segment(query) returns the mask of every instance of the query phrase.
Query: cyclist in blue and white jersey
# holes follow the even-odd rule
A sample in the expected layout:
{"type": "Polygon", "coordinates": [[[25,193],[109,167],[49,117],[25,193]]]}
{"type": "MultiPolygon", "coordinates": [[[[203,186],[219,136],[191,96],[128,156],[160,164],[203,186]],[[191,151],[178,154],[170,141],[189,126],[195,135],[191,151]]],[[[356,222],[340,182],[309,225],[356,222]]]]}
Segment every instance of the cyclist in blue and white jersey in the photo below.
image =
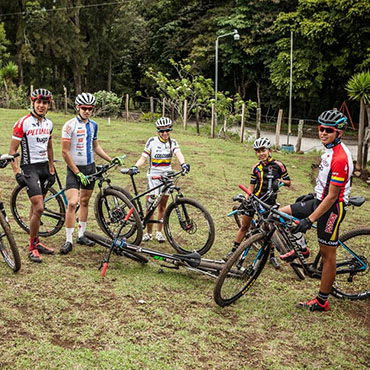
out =
{"type": "Polygon", "coordinates": [[[94,153],[111,163],[123,164],[123,158],[119,157],[111,158],[100,146],[97,139],[98,127],[97,123],[90,119],[94,109],[96,102],[94,95],[89,93],[81,93],[76,97],[75,102],[76,108],[78,115],[64,124],[62,131],[62,155],[67,165],[66,188],[66,194],[68,202],[68,206],[66,214],[66,241],[60,249],[60,254],[67,254],[72,250],[73,244],[73,235],[75,223],[75,213],[78,200],[80,204],[78,235],[77,243],[83,245],[92,246],[94,243],[84,236],[88,214],[88,206],[94,187],[94,182],[90,182],[87,176],[96,172],[94,153]]]}
{"type": "Polygon", "coordinates": [[[17,158],[11,162],[16,179],[19,185],[26,186],[27,192],[31,202],[30,219],[30,239],[28,256],[31,261],[41,263],[42,259],[39,253],[48,254],[52,254],[55,252],[40,242],[38,234],[40,223],[40,219],[44,209],[44,205],[43,200],[49,188],[55,181],[55,172],[53,162],[54,155],[53,154],[52,137],[53,125],[52,121],[45,117],[51,102],[52,96],[51,92],[42,88],[33,91],[31,95],[32,108],[32,112],[18,120],[15,125],[13,130],[13,134],[10,146],[9,154],[13,156],[21,145],[22,154],[20,166],[21,172],[19,170],[17,158]]]}
{"type": "MultiPolygon", "coordinates": [[[[147,190],[159,184],[160,180],[154,179],[151,177],[161,175],[165,172],[172,170],[171,166],[173,155],[175,154],[180,163],[184,173],[188,173],[190,170],[190,165],[185,163],[184,157],[176,140],[170,137],[170,133],[172,130],[172,120],[166,117],[161,117],[155,123],[157,130],[158,136],[149,138],[146,144],[143,152],[140,158],[136,163],[132,170],[135,173],[140,166],[144,165],[147,159],[149,159],[149,168],[147,174],[148,183],[147,184],[147,190]]],[[[162,220],[165,212],[168,199],[168,195],[164,195],[158,206],[158,219],[162,220]]],[[[165,241],[162,232],[163,223],[158,223],[157,228],[156,237],[157,241],[161,243],[165,241]]],[[[152,235],[153,223],[148,223],[147,228],[147,232],[143,237],[143,241],[149,241],[153,239],[152,235]]],[[[152,192],[147,197],[147,206],[160,194],[162,189],[158,188],[152,192]]]]}

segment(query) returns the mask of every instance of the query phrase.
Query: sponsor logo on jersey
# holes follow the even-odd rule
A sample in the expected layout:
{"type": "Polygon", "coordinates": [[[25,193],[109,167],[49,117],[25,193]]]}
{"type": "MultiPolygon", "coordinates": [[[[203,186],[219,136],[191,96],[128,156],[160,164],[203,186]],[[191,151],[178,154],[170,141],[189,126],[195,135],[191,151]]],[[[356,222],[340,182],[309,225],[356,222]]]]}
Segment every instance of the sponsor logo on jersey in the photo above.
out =
{"type": "Polygon", "coordinates": [[[44,145],[44,143],[48,142],[49,138],[47,137],[42,137],[44,138],[37,137],[36,140],[38,143],[43,143],[44,145]]]}
{"type": "Polygon", "coordinates": [[[78,128],[77,133],[78,134],[85,134],[85,130],[83,129],[79,130],[78,128]]]}
{"type": "Polygon", "coordinates": [[[77,152],[77,156],[82,156],[84,155],[80,152],[77,152]]]}
{"type": "Polygon", "coordinates": [[[78,141],[80,143],[81,143],[85,140],[83,138],[79,138],[78,141]]]}
{"type": "Polygon", "coordinates": [[[33,136],[46,135],[44,134],[50,135],[50,129],[48,128],[36,128],[38,129],[33,129],[27,130],[26,135],[29,136],[33,136]]]}
{"type": "Polygon", "coordinates": [[[64,131],[66,134],[69,134],[70,130],[71,132],[72,127],[70,125],[66,125],[68,126],[65,126],[64,131]]]}

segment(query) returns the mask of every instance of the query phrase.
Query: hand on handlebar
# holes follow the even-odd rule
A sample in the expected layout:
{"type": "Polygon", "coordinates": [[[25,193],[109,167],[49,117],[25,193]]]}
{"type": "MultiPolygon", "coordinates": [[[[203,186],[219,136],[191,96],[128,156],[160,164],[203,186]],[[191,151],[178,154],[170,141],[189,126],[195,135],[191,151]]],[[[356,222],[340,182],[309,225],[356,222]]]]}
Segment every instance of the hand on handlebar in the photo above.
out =
{"type": "Polygon", "coordinates": [[[184,175],[185,174],[186,174],[190,172],[190,164],[184,163],[180,165],[182,166],[181,167],[184,175]]]}
{"type": "Polygon", "coordinates": [[[88,186],[86,185],[90,184],[90,181],[87,176],[82,173],[83,172],[78,172],[78,173],[74,175],[76,176],[78,181],[84,186],[88,186]]]}
{"type": "Polygon", "coordinates": [[[0,168],[5,168],[7,166],[8,162],[7,160],[0,160],[0,168]]]}
{"type": "Polygon", "coordinates": [[[126,158],[126,155],[122,155],[124,156],[118,157],[118,156],[113,158],[112,160],[111,158],[110,164],[113,165],[113,164],[122,165],[124,164],[124,158],[126,158]]]}
{"type": "Polygon", "coordinates": [[[296,227],[292,230],[293,233],[297,233],[299,232],[304,233],[308,230],[311,229],[312,225],[312,224],[311,220],[307,217],[299,221],[299,222],[296,227]]]}

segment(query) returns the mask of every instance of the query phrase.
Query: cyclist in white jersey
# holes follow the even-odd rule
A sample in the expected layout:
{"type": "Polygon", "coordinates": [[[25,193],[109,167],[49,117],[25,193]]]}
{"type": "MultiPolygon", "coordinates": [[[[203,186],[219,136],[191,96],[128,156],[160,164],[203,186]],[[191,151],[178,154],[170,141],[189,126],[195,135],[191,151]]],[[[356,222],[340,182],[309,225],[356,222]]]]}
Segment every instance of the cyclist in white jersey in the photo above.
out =
{"type": "MultiPolygon", "coordinates": [[[[299,197],[294,204],[281,208],[282,211],[301,219],[294,232],[304,233],[311,228],[312,224],[317,221],[317,235],[323,263],[320,289],[316,298],[310,301],[298,303],[298,307],[305,308],[311,311],[329,311],[328,297],[336,274],[336,248],[338,244],[338,238],[340,225],[346,215],[346,207],[350,193],[353,164],[351,154],[347,147],[340,141],[347,123],[347,117],[337,110],[330,110],[322,113],[318,118],[320,140],[325,147],[325,151],[321,158],[318,176],[316,182],[315,193],[299,197]]],[[[297,257],[293,250],[279,257],[287,262],[297,257]]],[[[309,251],[307,247],[302,247],[302,256],[309,257],[309,251]]]]}
{"type": "MultiPolygon", "coordinates": [[[[184,173],[190,172],[190,165],[185,163],[185,159],[176,140],[172,139],[170,136],[170,131],[172,131],[172,120],[166,117],[161,117],[155,123],[157,130],[159,136],[149,138],[146,144],[143,152],[140,158],[132,168],[133,173],[136,173],[139,167],[145,164],[146,160],[149,159],[149,168],[147,174],[148,183],[147,184],[147,190],[157,185],[159,185],[160,181],[152,178],[153,176],[157,176],[172,170],[171,166],[173,154],[175,154],[180,163],[184,173]]],[[[165,212],[168,199],[168,195],[164,195],[158,206],[158,220],[162,220],[165,212]]],[[[153,239],[152,235],[153,223],[148,223],[147,228],[147,232],[143,237],[143,241],[149,241],[153,239]]],[[[162,223],[158,223],[157,226],[156,239],[161,243],[165,241],[162,232],[162,223]]],[[[157,196],[161,193],[162,189],[158,188],[152,192],[147,196],[147,205],[157,196]]]]}
{"type": "Polygon", "coordinates": [[[28,195],[31,201],[30,220],[30,239],[28,256],[31,261],[41,263],[42,259],[39,253],[48,254],[52,254],[55,252],[40,242],[38,234],[40,224],[40,220],[44,207],[43,201],[48,189],[55,182],[55,172],[53,162],[54,158],[53,153],[52,138],[53,124],[49,119],[45,117],[52,99],[52,94],[48,90],[40,88],[33,91],[31,95],[32,108],[32,112],[17,121],[14,127],[9,153],[11,155],[15,154],[20,146],[22,151],[21,161],[20,165],[22,173],[19,170],[17,158],[11,162],[16,179],[19,185],[26,186],[28,195]]]}
{"type": "Polygon", "coordinates": [[[75,100],[76,109],[79,115],[64,124],[62,131],[62,155],[67,165],[66,188],[66,194],[68,202],[68,206],[66,214],[66,241],[60,249],[60,254],[67,254],[73,249],[73,235],[75,223],[75,213],[78,200],[80,204],[79,215],[78,237],[77,243],[83,245],[92,246],[94,243],[84,236],[88,214],[88,206],[94,187],[94,183],[88,180],[87,176],[96,172],[94,157],[94,152],[99,156],[107,161],[112,163],[123,164],[123,157],[110,158],[101,147],[98,142],[97,137],[98,128],[97,123],[90,119],[96,103],[94,95],[89,93],[82,93],[77,96],[75,100]]]}

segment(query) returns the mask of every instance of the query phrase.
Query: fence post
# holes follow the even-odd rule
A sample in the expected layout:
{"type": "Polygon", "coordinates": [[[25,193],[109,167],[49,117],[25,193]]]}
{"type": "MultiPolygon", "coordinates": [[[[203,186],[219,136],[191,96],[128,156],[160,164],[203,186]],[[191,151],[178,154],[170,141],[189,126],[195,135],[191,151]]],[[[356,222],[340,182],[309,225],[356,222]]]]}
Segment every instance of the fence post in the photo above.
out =
{"type": "Polygon", "coordinates": [[[240,138],[240,142],[243,143],[244,139],[244,133],[245,117],[245,103],[242,104],[241,121],[240,138]]]}
{"type": "Polygon", "coordinates": [[[199,107],[200,106],[196,105],[196,127],[197,135],[200,135],[200,129],[199,114],[199,107]]]}
{"type": "Polygon", "coordinates": [[[211,138],[214,138],[215,124],[215,105],[216,104],[212,103],[211,110],[211,138]]]}
{"type": "Polygon", "coordinates": [[[188,110],[188,103],[186,98],[184,101],[184,119],[183,117],[184,130],[188,129],[187,128],[187,120],[188,116],[187,118],[188,110]]]}
{"type": "Polygon", "coordinates": [[[64,91],[64,113],[66,116],[67,112],[68,103],[67,98],[67,89],[64,85],[63,87],[64,91]]]}
{"type": "Polygon", "coordinates": [[[256,131],[256,139],[260,138],[261,134],[260,130],[261,126],[261,108],[257,108],[257,114],[256,131]]]}
{"type": "Polygon", "coordinates": [[[165,110],[166,100],[167,99],[163,98],[162,105],[162,117],[166,116],[165,115],[165,110]]]}
{"type": "Polygon", "coordinates": [[[151,118],[152,122],[154,119],[154,102],[153,97],[150,97],[150,104],[151,118]]]}
{"type": "Polygon", "coordinates": [[[302,153],[301,149],[301,145],[303,134],[303,130],[304,120],[299,120],[298,129],[298,134],[297,141],[295,149],[297,153],[302,153]]]}
{"type": "Polygon", "coordinates": [[[129,94],[126,94],[126,100],[125,104],[126,112],[126,119],[128,122],[129,118],[129,94]]]}
{"type": "Polygon", "coordinates": [[[282,120],[283,114],[283,110],[281,109],[279,109],[277,122],[276,127],[276,132],[275,145],[275,149],[278,150],[280,149],[279,138],[280,140],[280,133],[282,120]]]}

